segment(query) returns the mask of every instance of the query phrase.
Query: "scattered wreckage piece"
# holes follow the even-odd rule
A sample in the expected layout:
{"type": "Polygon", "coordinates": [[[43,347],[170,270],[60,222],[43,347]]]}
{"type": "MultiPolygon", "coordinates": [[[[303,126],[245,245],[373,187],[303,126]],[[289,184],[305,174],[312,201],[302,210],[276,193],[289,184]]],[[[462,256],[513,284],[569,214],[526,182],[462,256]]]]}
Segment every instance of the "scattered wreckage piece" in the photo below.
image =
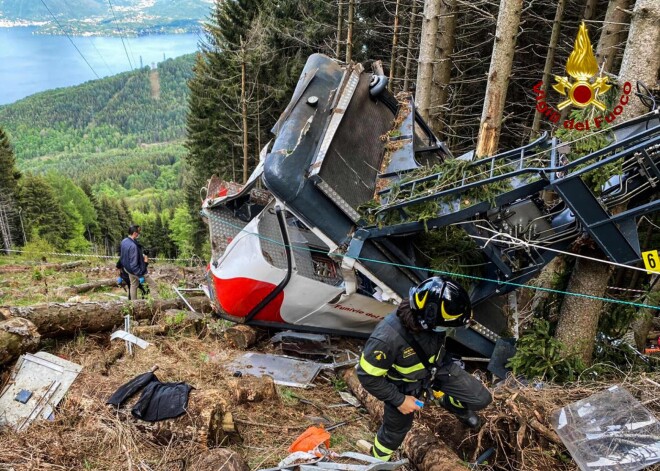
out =
{"type": "Polygon", "coordinates": [[[52,418],[55,409],[79,374],[82,370],[82,366],[42,351],[35,354],[25,354],[20,357],[13,369],[8,383],[0,395],[0,426],[10,426],[19,432],[25,430],[34,420],[41,419],[48,420],[52,418]]]}
{"type": "Polygon", "coordinates": [[[134,335],[123,330],[119,330],[110,335],[110,340],[120,339],[130,343],[136,345],[141,348],[145,349],[152,344],[134,335]]]}
{"type": "Polygon", "coordinates": [[[315,471],[325,470],[342,471],[393,471],[409,463],[408,460],[404,459],[396,461],[384,462],[371,456],[364,454],[352,452],[348,452],[340,454],[329,452],[324,455],[318,456],[315,453],[298,451],[291,454],[281,461],[277,467],[262,469],[258,471],[277,471],[284,470],[315,471]],[[351,459],[354,463],[346,463],[344,462],[351,459]],[[341,458],[342,462],[333,461],[341,458]]]}
{"type": "MultiPolygon", "coordinates": [[[[421,471],[433,471],[437,470],[448,471],[465,471],[464,463],[448,445],[439,440],[426,429],[416,423],[406,437],[402,446],[411,463],[421,471]]],[[[345,370],[343,377],[351,391],[362,403],[376,421],[381,422],[383,413],[383,403],[371,395],[361,386],[354,369],[345,370]]]]}
{"type": "Polygon", "coordinates": [[[552,425],[575,461],[582,471],[594,471],[602,469],[615,469],[619,471],[637,471],[660,461],[660,423],[652,413],[623,387],[617,385],[561,408],[553,414],[552,425]]]}
{"type": "Polygon", "coordinates": [[[310,333],[289,331],[282,331],[273,336],[270,341],[275,344],[279,343],[280,349],[284,354],[291,353],[300,356],[304,356],[313,359],[324,360],[330,357],[332,353],[329,337],[326,335],[310,333]]]}
{"type": "Polygon", "coordinates": [[[309,388],[317,375],[326,365],[316,362],[276,355],[249,352],[237,358],[226,367],[231,371],[258,377],[269,376],[273,378],[275,384],[292,387],[309,388]]]}

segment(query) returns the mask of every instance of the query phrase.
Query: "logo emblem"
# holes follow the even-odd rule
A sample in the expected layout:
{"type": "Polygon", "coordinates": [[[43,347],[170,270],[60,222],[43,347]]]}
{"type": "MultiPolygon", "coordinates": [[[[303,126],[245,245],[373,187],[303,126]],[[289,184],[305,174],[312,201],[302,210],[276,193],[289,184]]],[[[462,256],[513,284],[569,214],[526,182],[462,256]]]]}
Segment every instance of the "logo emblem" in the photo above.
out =
{"type": "Polygon", "coordinates": [[[556,82],[552,87],[560,94],[569,97],[556,106],[560,110],[572,104],[577,107],[584,108],[592,104],[601,111],[606,111],[606,106],[602,101],[598,100],[598,96],[608,91],[611,87],[608,83],[608,77],[598,77],[591,83],[591,79],[598,73],[598,66],[584,21],[583,21],[578,32],[573,50],[570,55],[566,65],[566,72],[576,81],[572,82],[566,77],[554,76],[556,82]]]}
{"type": "Polygon", "coordinates": [[[380,351],[374,351],[374,355],[377,361],[380,361],[386,359],[386,355],[384,352],[380,351]]]}
{"type": "Polygon", "coordinates": [[[423,309],[424,306],[426,302],[429,292],[427,291],[424,295],[422,299],[420,301],[419,294],[420,293],[415,293],[415,302],[417,306],[418,309],[423,309]]]}
{"type": "Polygon", "coordinates": [[[441,314],[444,319],[450,321],[458,319],[462,314],[463,313],[460,313],[456,315],[452,315],[446,312],[445,308],[444,307],[444,300],[441,304],[441,314]]]}

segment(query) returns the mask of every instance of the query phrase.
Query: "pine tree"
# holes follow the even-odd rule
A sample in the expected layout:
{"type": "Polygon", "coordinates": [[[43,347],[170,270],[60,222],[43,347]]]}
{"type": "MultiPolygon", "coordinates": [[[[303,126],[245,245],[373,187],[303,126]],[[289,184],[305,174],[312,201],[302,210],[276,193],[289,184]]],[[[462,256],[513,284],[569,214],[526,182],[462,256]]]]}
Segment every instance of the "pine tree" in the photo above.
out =
{"type": "Polygon", "coordinates": [[[18,181],[21,175],[19,171],[16,168],[16,161],[12,147],[8,137],[1,127],[0,129],[0,190],[5,196],[13,198],[15,197],[18,185],[18,181]]]}

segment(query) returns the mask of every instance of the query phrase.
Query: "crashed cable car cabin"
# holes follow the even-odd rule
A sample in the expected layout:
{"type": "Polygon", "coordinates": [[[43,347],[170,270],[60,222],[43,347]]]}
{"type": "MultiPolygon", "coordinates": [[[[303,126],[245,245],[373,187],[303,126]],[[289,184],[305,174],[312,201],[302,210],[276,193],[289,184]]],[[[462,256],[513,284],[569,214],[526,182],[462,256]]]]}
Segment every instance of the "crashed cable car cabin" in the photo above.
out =
{"type": "Polygon", "coordinates": [[[523,147],[478,160],[470,153],[457,158],[465,163],[466,176],[448,185],[441,172],[420,175],[419,168],[440,168],[454,157],[415,111],[412,97],[388,93],[385,76],[367,72],[360,64],[343,64],[317,53],[308,59],[290,102],[272,130],[275,137],[261,152],[260,163],[244,186],[212,177],[201,209],[210,231],[212,255],[207,274],[208,292],[220,316],[235,322],[324,333],[364,336],[407,295],[410,287],[433,275],[415,244],[420,234],[454,224],[473,238],[484,258],[482,276],[476,281],[456,279],[470,289],[476,321],[469,329],[458,329],[452,340],[469,353],[489,357],[500,332],[506,327],[501,311],[491,301],[536,275],[558,253],[587,232],[612,262],[631,264],[641,259],[635,218],[660,210],[657,194],[660,160],[658,111],[651,97],[644,97],[652,112],[609,129],[610,145],[598,151],[570,162],[559,153],[559,143],[545,135],[523,147]],[[592,170],[611,163],[620,164],[621,173],[612,177],[596,195],[581,178],[592,170]],[[433,201],[438,214],[423,221],[414,220],[411,208],[433,201]],[[487,200],[465,196],[491,187],[487,200]],[[558,196],[551,199],[540,197],[543,190],[558,196]],[[369,218],[361,207],[369,202],[369,218]]]}

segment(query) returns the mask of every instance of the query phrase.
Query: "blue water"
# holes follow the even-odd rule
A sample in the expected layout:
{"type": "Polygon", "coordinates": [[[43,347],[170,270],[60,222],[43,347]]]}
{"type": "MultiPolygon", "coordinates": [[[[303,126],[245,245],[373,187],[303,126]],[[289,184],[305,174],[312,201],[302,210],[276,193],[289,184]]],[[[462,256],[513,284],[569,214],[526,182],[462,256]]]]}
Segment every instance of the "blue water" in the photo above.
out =
{"type": "Polygon", "coordinates": [[[178,34],[155,35],[124,39],[126,53],[120,37],[70,37],[84,57],[79,54],[66,36],[34,35],[34,27],[0,28],[0,105],[10,103],[40,91],[79,84],[98,77],[103,77],[140,67],[140,57],[144,66],[197,51],[199,38],[196,34],[178,34]]]}

